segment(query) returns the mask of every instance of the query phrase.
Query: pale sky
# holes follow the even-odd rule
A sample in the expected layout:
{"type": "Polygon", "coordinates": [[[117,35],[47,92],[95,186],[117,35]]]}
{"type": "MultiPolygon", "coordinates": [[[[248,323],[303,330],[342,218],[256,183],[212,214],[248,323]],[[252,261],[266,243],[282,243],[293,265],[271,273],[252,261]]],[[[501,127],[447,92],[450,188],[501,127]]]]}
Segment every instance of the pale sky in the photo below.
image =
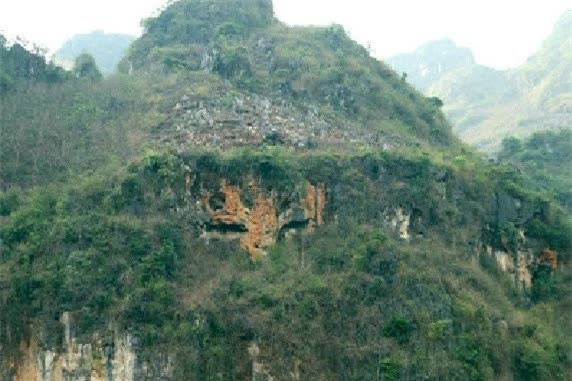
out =
{"type": "MultiPolygon", "coordinates": [[[[375,55],[381,58],[412,50],[424,42],[449,37],[461,45],[472,49],[479,63],[499,68],[513,67],[525,61],[527,57],[534,53],[564,10],[572,6],[571,0],[333,0],[274,0],[276,17],[289,24],[304,25],[309,24],[322,25],[334,22],[344,25],[354,39],[365,45],[370,45],[375,55]]],[[[77,33],[84,33],[96,30],[134,34],[140,34],[140,20],[151,15],[166,0],[0,0],[0,31],[11,37],[18,35],[54,51],[68,38],[77,33]]]]}

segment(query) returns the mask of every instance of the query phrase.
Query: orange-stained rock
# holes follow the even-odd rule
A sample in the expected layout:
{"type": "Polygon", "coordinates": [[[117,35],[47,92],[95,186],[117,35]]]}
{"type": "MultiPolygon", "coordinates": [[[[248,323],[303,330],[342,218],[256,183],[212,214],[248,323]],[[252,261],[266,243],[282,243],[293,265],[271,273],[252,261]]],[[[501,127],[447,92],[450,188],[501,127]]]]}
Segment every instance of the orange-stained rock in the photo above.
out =
{"type": "MultiPolygon", "coordinates": [[[[248,188],[254,197],[252,210],[246,208],[241,199],[241,189],[237,186],[228,185],[226,181],[221,180],[220,191],[224,196],[224,204],[221,209],[213,210],[210,204],[212,194],[208,192],[204,193],[201,201],[211,220],[212,226],[242,226],[246,232],[240,234],[240,244],[243,249],[249,252],[253,260],[265,255],[264,249],[274,244],[282,227],[291,221],[283,216],[293,216],[292,209],[287,211],[278,211],[275,202],[275,195],[261,190],[253,180],[249,183],[248,188]],[[283,215],[279,220],[279,214],[283,215]]],[[[302,209],[309,229],[323,224],[324,220],[323,216],[326,204],[326,188],[325,184],[312,185],[308,183],[305,187],[305,193],[303,198],[292,203],[292,208],[302,209]]]]}
{"type": "MultiPolygon", "coordinates": [[[[207,207],[212,214],[211,216],[213,223],[234,224],[245,224],[248,217],[249,211],[243,204],[240,198],[240,189],[236,186],[228,186],[224,180],[221,183],[221,191],[225,197],[225,203],[223,209],[219,211],[213,211],[208,201],[206,203],[207,207]]],[[[210,200],[210,195],[208,197],[210,200]]]]}
{"type": "Polygon", "coordinates": [[[558,265],[558,256],[557,252],[548,248],[547,248],[543,250],[541,258],[541,262],[545,262],[549,263],[550,266],[553,271],[557,269],[558,265]]]}
{"type": "Polygon", "coordinates": [[[325,184],[321,183],[317,185],[317,190],[316,213],[316,224],[319,226],[323,225],[324,221],[324,212],[326,205],[326,196],[327,198],[326,188],[325,184]]]}
{"type": "Polygon", "coordinates": [[[306,218],[310,221],[309,228],[313,228],[315,226],[319,226],[323,224],[323,214],[326,204],[326,189],[325,184],[321,183],[314,185],[308,183],[306,186],[306,194],[301,206],[304,211],[306,218]]]}
{"type": "Polygon", "coordinates": [[[255,199],[255,204],[252,212],[248,217],[247,227],[248,231],[241,239],[241,247],[249,252],[254,259],[264,255],[263,249],[273,244],[275,241],[278,230],[278,223],[277,212],[273,202],[272,198],[263,196],[258,194],[255,199]]]}

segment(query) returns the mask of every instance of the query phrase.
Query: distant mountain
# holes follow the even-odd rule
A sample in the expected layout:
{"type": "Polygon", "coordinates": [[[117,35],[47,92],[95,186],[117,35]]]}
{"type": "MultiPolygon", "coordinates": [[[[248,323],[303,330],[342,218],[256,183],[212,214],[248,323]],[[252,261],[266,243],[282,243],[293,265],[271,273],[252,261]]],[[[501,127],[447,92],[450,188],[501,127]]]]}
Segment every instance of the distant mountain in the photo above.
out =
{"type": "Polygon", "coordinates": [[[561,17],[539,51],[528,59],[526,63],[514,69],[502,71],[483,66],[467,59],[464,61],[459,58],[471,56],[467,49],[457,47],[451,42],[437,41],[426,44],[413,53],[397,56],[388,60],[395,70],[406,72],[408,80],[427,95],[440,97],[445,103],[444,111],[453,123],[454,130],[467,142],[488,151],[494,151],[498,149],[503,138],[509,136],[525,137],[538,130],[567,128],[572,125],[572,32],[572,10],[568,10],[561,17]]]}
{"type": "Polygon", "coordinates": [[[76,35],[64,43],[54,56],[55,61],[65,66],[70,67],[77,56],[83,53],[89,53],[94,57],[99,68],[105,74],[110,74],[114,72],[118,63],[122,59],[128,48],[135,38],[134,36],[122,34],[108,34],[101,31],[95,31],[91,33],[76,35]]]}
{"type": "Polygon", "coordinates": [[[475,65],[473,54],[470,49],[459,47],[451,40],[445,39],[426,43],[411,53],[400,54],[385,61],[398,71],[406,73],[408,81],[420,90],[424,91],[436,81],[456,69],[463,68],[475,65]]]}

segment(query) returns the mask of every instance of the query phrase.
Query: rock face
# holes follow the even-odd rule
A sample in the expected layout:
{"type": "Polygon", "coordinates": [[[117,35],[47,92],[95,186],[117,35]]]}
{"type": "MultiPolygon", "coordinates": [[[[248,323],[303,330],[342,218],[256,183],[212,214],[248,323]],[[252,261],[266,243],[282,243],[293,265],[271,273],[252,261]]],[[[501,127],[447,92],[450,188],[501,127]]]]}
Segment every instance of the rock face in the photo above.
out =
{"type": "Polygon", "coordinates": [[[521,289],[526,290],[531,289],[532,281],[531,267],[533,266],[535,257],[531,249],[520,249],[516,252],[498,250],[494,250],[489,246],[487,249],[487,254],[494,257],[499,267],[502,271],[513,275],[515,283],[515,285],[521,289]]]}
{"type": "Polygon", "coordinates": [[[553,272],[554,271],[558,268],[558,255],[556,251],[546,248],[545,248],[542,253],[540,260],[542,262],[548,263],[548,264],[553,272]]]}
{"type": "Polygon", "coordinates": [[[292,229],[311,229],[324,223],[324,212],[326,205],[326,188],[324,184],[305,184],[304,197],[298,200],[291,200],[292,204],[286,210],[279,210],[276,204],[276,195],[262,190],[252,181],[249,186],[249,193],[253,196],[252,208],[246,207],[241,197],[241,189],[237,186],[230,185],[223,179],[220,185],[220,191],[216,196],[207,191],[202,197],[202,205],[209,219],[204,236],[207,238],[215,236],[231,238],[238,238],[243,249],[249,252],[253,260],[265,254],[265,249],[274,243],[281,233],[286,234],[292,229]]]}
{"type": "Polygon", "coordinates": [[[400,238],[404,240],[409,240],[410,238],[409,228],[411,223],[411,217],[402,207],[396,208],[395,214],[390,220],[390,226],[398,233],[400,238]]]}
{"type": "Polygon", "coordinates": [[[65,340],[60,350],[53,348],[45,349],[40,342],[41,333],[32,334],[30,341],[23,341],[20,346],[21,357],[19,361],[11,364],[11,368],[8,374],[2,378],[0,372],[0,380],[5,381],[128,381],[151,380],[170,380],[172,372],[172,360],[167,356],[159,356],[155,359],[153,364],[141,359],[136,352],[136,346],[134,338],[128,333],[119,333],[111,331],[104,334],[95,333],[89,342],[82,341],[74,335],[71,314],[66,312],[62,316],[60,321],[63,326],[65,340]]]}
{"type": "Polygon", "coordinates": [[[349,126],[339,121],[334,121],[322,116],[316,109],[311,107],[304,109],[281,99],[277,99],[251,94],[234,93],[232,97],[222,93],[218,99],[204,97],[191,93],[182,97],[175,105],[169,118],[156,129],[157,140],[162,144],[166,144],[182,150],[189,146],[213,147],[226,149],[232,147],[272,145],[290,146],[299,149],[314,148],[321,145],[334,146],[358,143],[364,145],[387,149],[391,148],[395,143],[390,143],[386,136],[364,129],[360,129],[358,125],[349,126]]]}

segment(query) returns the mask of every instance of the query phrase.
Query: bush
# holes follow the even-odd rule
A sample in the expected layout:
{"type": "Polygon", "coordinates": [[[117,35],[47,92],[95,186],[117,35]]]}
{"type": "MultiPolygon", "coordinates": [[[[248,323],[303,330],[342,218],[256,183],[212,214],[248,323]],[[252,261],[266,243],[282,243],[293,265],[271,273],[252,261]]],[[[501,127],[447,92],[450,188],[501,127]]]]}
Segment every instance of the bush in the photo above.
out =
{"type": "Polygon", "coordinates": [[[412,334],[415,330],[415,325],[410,321],[404,318],[395,316],[384,326],[383,331],[384,336],[394,338],[398,343],[403,344],[408,342],[412,334]]]}

